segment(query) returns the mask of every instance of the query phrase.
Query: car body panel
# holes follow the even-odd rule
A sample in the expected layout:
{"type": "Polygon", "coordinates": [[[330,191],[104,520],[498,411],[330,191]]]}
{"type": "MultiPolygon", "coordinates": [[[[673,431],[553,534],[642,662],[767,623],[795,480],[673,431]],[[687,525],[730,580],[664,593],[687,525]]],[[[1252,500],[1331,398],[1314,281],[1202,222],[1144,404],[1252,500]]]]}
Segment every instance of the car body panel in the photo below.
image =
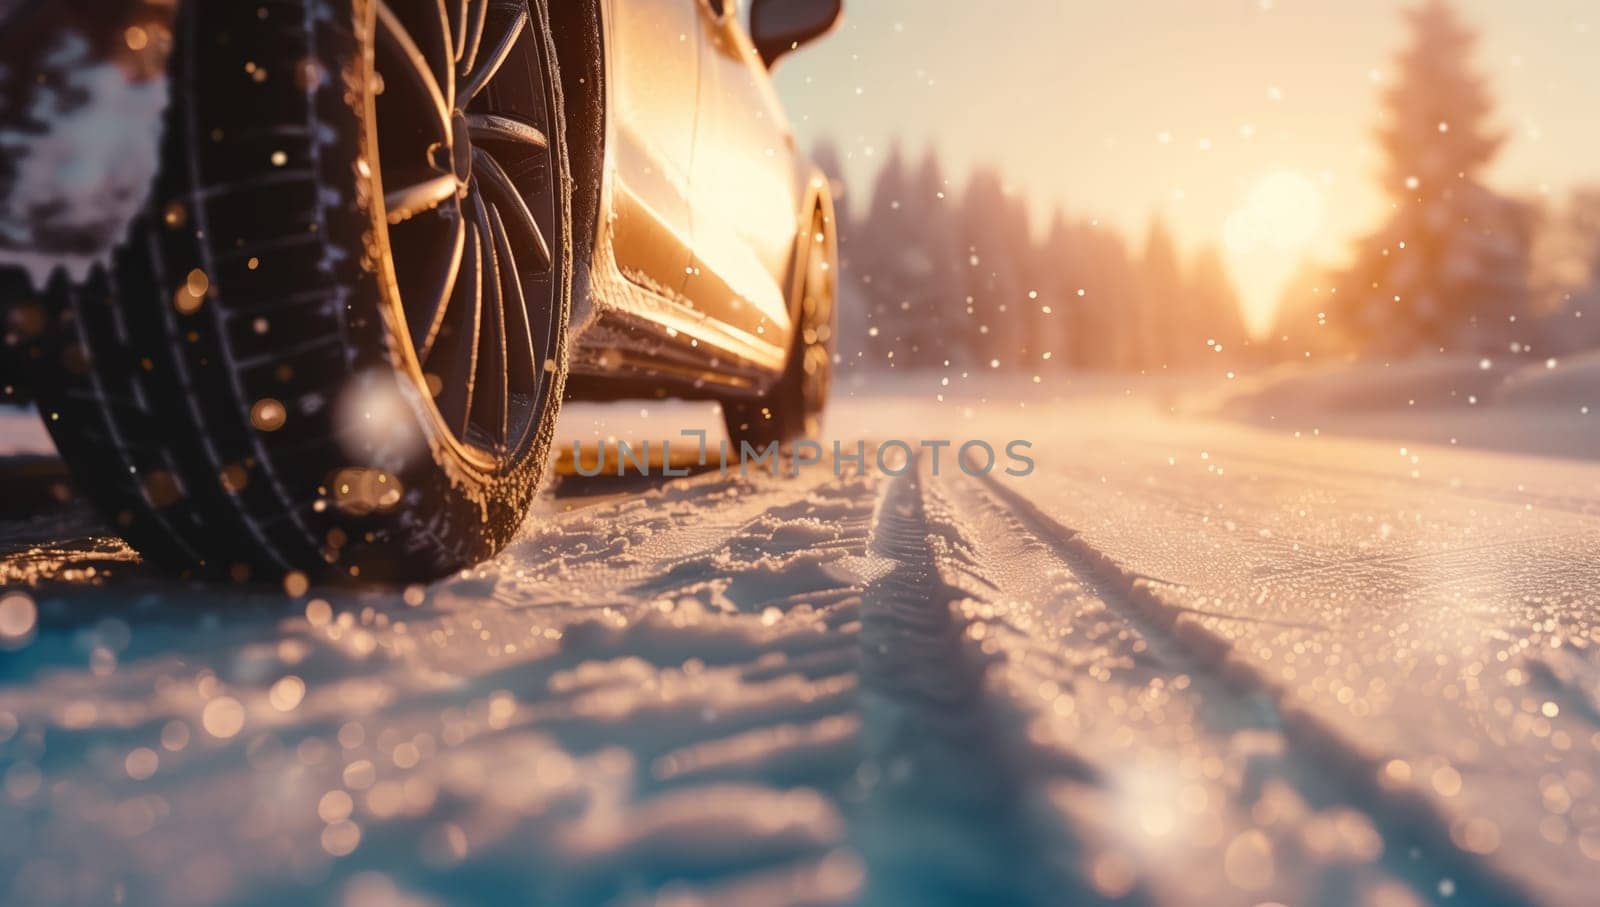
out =
{"type": "Polygon", "coordinates": [[[793,135],[766,71],[737,16],[731,9],[719,19],[702,0],[702,66],[691,194],[694,230],[694,267],[686,292],[700,310],[751,333],[774,332],[774,342],[783,343],[789,326],[789,308],[785,282],[793,256],[801,184],[795,183],[802,164],[795,151],[793,135]]]}
{"type": "Polygon", "coordinates": [[[586,305],[578,303],[569,388],[575,399],[611,398],[641,393],[712,397],[752,395],[766,391],[783,372],[793,337],[793,262],[828,186],[794,146],[792,132],[763,65],[733,8],[720,18],[706,0],[603,0],[605,147],[604,182],[586,305]],[[681,67],[693,68],[695,86],[690,94],[681,67]]]}
{"type": "Polygon", "coordinates": [[[699,16],[696,0],[605,0],[609,15],[607,48],[610,95],[608,107],[611,122],[612,238],[618,268],[644,286],[675,292],[685,284],[692,260],[690,186],[695,136],[694,110],[699,100],[701,43],[693,39],[699,16]]]}

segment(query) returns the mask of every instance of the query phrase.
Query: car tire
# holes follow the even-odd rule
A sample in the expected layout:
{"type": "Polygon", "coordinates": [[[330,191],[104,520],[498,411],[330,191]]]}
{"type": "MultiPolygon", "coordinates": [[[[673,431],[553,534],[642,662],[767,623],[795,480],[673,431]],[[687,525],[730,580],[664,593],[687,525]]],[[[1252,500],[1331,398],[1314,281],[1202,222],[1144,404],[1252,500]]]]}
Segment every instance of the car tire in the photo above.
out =
{"type": "MultiPolygon", "coordinates": [[[[59,271],[37,299],[44,318],[18,359],[75,482],[147,560],[174,572],[254,582],[429,580],[491,556],[517,532],[540,482],[565,378],[572,279],[571,185],[556,57],[545,0],[432,3],[419,0],[297,0],[267,4],[185,2],[176,23],[169,106],[157,185],[112,265],[75,284],[59,271]]],[[[31,305],[18,274],[6,297],[31,305]]]]}
{"type": "Polygon", "coordinates": [[[734,448],[746,444],[758,450],[820,436],[822,418],[831,390],[834,342],[837,322],[837,254],[832,226],[823,212],[818,211],[799,258],[796,330],[786,367],[777,383],[765,394],[753,400],[724,400],[722,407],[727,434],[734,448]]]}

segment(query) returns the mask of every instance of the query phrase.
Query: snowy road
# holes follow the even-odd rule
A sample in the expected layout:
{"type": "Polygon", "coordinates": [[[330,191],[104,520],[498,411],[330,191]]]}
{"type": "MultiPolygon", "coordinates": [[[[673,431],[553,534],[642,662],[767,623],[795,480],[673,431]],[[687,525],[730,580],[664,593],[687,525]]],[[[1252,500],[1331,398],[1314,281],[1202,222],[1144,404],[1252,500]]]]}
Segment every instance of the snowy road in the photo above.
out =
{"type": "Polygon", "coordinates": [[[1026,478],[975,478],[925,457],[909,475],[693,476],[630,493],[568,477],[541,504],[524,538],[490,565],[427,589],[303,598],[178,589],[141,574],[127,552],[70,508],[4,523],[0,584],[32,584],[39,625],[0,662],[0,900],[9,903],[299,904],[326,890],[341,904],[594,903],[834,904],[1059,903],[1241,904],[1592,903],[1600,868],[1600,464],[1291,434],[1164,418],[1136,403],[962,401],[919,399],[848,401],[829,426],[836,437],[1031,439],[1038,470],[1026,478]]]}

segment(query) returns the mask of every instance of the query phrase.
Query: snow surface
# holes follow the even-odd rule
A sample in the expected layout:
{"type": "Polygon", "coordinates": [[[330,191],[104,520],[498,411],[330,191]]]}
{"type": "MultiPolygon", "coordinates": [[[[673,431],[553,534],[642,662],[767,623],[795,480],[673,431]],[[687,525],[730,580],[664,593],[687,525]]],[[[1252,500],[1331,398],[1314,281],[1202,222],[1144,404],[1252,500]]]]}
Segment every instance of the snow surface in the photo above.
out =
{"type": "MultiPolygon", "coordinates": [[[[947,457],[907,475],[696,476],[636,489],[565,477],[541,501],[522,538],[493,562],[426,589],[286,596],[177,587],[146,576],[82,515],[1,523],[0,583],[27,589],[38,614],[0,662],[0,902],[15,903],[303,904],[901,904],[1118,902],[1168,904],[1588,904],[1600,886],[1600,561],[1600,465],[1169,418],[1160,399],[1085,380],[1072,390],[998,385],[960,392],[904,377],[847,387],[828,429],[840,438],[1032,439],[1039,471],[1024,478],[967,476],[947,457]]],[[[658,403],[568,410],[563,437],[657,439],[709,421],[708,406],[658,403]]],[[[0,633],[25,611],[0,602],[0,633]]]]}
{"type": "Polygon", "coordinates": [[[0,156],[13,166],[15,177],[0,192],[0,264],[22,267],[36,287],[43,287],[56,268],[63,268],[73,281],[83,281],[94,264],[108,264],[111,251],[124,240],[129,225],[148,199],[157,172],[162,114],[169,100],[166,79],[134,81],[115,63],[93,61],[87,40],[68,31],[43,66],[60,80],[41,79],[28,103],[33,126],[0,128],[0,156]]]}

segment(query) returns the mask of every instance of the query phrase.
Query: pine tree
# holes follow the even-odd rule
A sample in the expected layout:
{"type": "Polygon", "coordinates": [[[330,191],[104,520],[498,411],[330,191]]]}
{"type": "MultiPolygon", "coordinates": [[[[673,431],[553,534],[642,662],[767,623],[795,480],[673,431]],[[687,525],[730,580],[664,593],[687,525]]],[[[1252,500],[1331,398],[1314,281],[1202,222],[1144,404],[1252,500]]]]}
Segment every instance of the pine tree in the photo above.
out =
{"type": "Polygon", "coordinates": [[[1576,190],[1562,207],[1544,219],[1536,252],[1535,284],[1539,302],[1537,347],[1541,356],[1568,354],[1600,347],[1600,188],[1590,187],[1576,190]]]}
{"type": "Polygon", "coordinates": [[[903,151],[896,141],[876,178],[869,209],[852,244],[858,265],[854,277],[864,306],[867,337],[864,347],[868,366],[892,366],[900,345],[900,304],[911,288],[899,254],[907,221],[901,209],[909,188],[903,151]]]}
{"type": "Polygon", "coordinates": [[[1034,268],[1040,283],[1035,322],[1037,342],[1036,368],[1058,369],[1078,366],[1073,355],[1079,339],[1081,309],[1074,291],[1082,284],[1074,282],[1080,277],[1077,261],[1080,251],[1080,240],[1076,228],[1058,206],[1054,211],[1046,237],[1035,251],[1036,262],[1034,268]],[[1049,354],[1050,360],[1044,360],[1044,354],[1049,354]]]}
{"type": "Polygon", "coordinates": [[[1094,370],[1127,368],[1137,326],[1134,318],[1140,298],[1139,280],[1127,243],[1113,230],[1091,223],[1080,223],[1075,230],[1075,251],[1068,261],[1073,299],[1073,322],[1077,330],[1072,345],[1072,361],[1078,367],[1094,370]]]}
{"type": "Polygon", "coordinates": [[[1131,367],[1153,372],[1175,365],[1179,350],[1178,327],[1188,320],[1188,301],[1176,245],[1168,228],[1159,218],[1151,222],[1146,238],[1143,259],[1140,268],[1142,290],[1130,315],[1132,327],[1131,367]]]}
{"type": "Polygon", "coordinates": [[[911,181],[913,200],[906,240],[914,249],[921,286],[907,314],[907,330],[916,337],[914,356],[918,365],[934,367],[968,358],[964,350],[968,325],[962,274],[961,224],[950,186],[936,152],[929,146],[911,181]]]}
{"type": "Polygon", "coordinates": [[[1007,193],[998,172],[985,168],[972,173],[962,204],[967,252],[966,286],[974,319],[979,363],[987,366],[993,361],[1010,368],[1024,359],[1024,315],[1029,274],[1026,261],[1031,255],[1032,244],[1025,203],[1007,193]]]}
{"type": "Polygon", "coordinates": [[[1378,136],[1387,158],[1382,179],[1394,203],[1391,220],[1361,243],[1356,264],[1344,278],[1337,327],[1355,347],[1404,351],[1435,348],[1486,349],[1504,344],[1511,318],[1526,308],[1531,211],[1485,187],[1479,177],[1503,144],[1503,136],[1489,125],[1493,107],[1487,86],[1471,66],[1477,36],[1459,20],[1448,0],[1428,0],[1407,14],[1412,38],[1398,62],[1399,76],[1384,96],[1385,120],[1378,136]]]}

